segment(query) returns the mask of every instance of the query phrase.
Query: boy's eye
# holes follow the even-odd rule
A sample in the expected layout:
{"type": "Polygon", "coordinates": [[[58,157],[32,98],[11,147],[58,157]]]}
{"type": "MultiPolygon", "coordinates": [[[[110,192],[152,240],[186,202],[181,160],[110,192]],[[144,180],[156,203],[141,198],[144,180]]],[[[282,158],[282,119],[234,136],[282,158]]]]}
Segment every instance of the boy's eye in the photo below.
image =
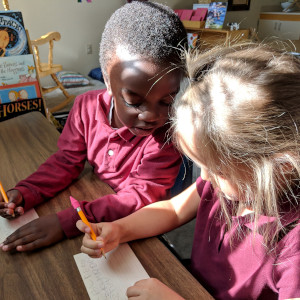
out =
{"type": "Polygon", "coordinates": [[[176,91],[178,92],[175,92],[171,94],[170,93],[170,97],[174,100],[174,99],[178,93],[180,91],[176,91]]]}
{"type": "Polygon", "coordinates": [[[162,101],[162,105],[165,106],[170,106],[172,103],[173,102],[167,101],[162,101]]]}
{"type": "Polygon", "coordinates": [[[127,101],[123,98],[122,99],[124,103],[127,107],[131,107],[136,108],[140,106],[140,103],[131,103],[127,101]]]}
{"type": "Polygon", "coordinates": [[[169,106],[173,103],[174,99],[177,94],[178,93],[175,93],[171,94],[167,97],[163,99],[162,99],[161,103],[165,106],[169,106]]]}

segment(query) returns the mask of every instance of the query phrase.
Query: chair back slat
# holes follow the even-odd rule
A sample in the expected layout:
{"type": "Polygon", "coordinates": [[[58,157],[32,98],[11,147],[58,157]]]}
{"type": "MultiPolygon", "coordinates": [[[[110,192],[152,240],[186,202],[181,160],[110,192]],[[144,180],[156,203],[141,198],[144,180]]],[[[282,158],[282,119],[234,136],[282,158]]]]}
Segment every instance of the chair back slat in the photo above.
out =
{"type": "Polygon", "coordinates": [[[3,0],[2,2],[3,6],[6,11],[9,10],[10,10],[8,0],[3,0]]]}

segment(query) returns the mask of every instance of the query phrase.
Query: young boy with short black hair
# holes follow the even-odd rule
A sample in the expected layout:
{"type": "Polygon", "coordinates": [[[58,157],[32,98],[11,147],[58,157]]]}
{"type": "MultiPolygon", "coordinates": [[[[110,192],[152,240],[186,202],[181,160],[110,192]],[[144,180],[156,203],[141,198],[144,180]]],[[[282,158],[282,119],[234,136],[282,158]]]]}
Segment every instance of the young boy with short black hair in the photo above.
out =
{"type": "MultiPolygon", "coordinates": [[[[90,202],[83,201],[79,204],[90,222],[110,221],[126,216],[146,205],[165,198],[175,181],[181,161],[180,156],[169,142],[167,136],[169,112],[173,99],[178,92],[182,73],[179,67],[181,50],[186,38],[186,32],[177,15],[167,7],[156,3],[136,1],[125,5],[115,12],[107,23],[103,34],[100,49],[100,60],[107,90],[91,91],[77,97],[58,142],[59,150],[40,166],[37,171],[17,184],[15,188],[7,192],[9,203],[0,202],[0,215],[9,219],[13,214],[18,215],[50,198],[68,186],[83,170],[86,160],[93,167],[96,175],[113,188],[116,194],[108,195],[90,202]]],[[[26,224],[6,239],[2,245],[2,250],[28,251],[55,243],[66,237],[70,238],[81,233],[75,226],[78,217],[76,211],[71,207],[56,214],[45,216],[26,224]]]]}

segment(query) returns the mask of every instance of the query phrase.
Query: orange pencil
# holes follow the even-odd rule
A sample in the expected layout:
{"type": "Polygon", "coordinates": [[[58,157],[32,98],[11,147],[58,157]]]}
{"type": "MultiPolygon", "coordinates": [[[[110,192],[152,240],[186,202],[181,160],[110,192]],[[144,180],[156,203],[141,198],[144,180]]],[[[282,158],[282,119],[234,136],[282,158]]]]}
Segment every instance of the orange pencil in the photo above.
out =
{"type": "MultiPolygon", "coordinates": [[[[96,240],[96,235],[89,222],[82,211],[80,207],[79,203],[76,199],[71,196],[70,197],[71,203],[74,208],[75,209],[76,209],[82,221],[90,228],[91,232],[91,238],[94,240],[96,240]]],[[[102,254],[105,258],[106,259],[105,253],[103,249],[101,247],[101,252],[102,254]]]]}
{"type": "Polygon", "coordinates": [[[8,203],[9,201],[5,191],[1,182],[0,180],[0,191],[5,202],[8,203]]]}
{"type": "MultiPolygon", "coordinates": [[[[6,193],[0,180],[0,191],[5,202],[8,203],[9,201],[6,193]]],[[[12,217],[15,217],[15,215],[13,212],[12,217]]]]}

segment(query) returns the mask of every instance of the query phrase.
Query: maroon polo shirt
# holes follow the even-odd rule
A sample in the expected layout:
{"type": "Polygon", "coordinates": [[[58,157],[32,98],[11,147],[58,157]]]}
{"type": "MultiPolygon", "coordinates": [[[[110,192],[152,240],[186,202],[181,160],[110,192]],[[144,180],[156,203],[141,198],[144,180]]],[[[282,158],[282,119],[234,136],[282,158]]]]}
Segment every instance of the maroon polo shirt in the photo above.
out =
{"type": "MultiPolygon", "coordinates": [[[[233,217],[233,228],[229,231],[225,230],[225,222],[220,220],[219,214],[220,210],[220,204],[216,192],[210,183],[198,178],[197,187],[201,199],[197,214],[195,233],[192,254],[192,272],[216,299],[284,299],[300,297],[300,238],[299,211],[288,211],[282,219],[285,226],[292,224],[299,224],[287,233],[278,243],[272,254],[266,254],[262,236],[258,233],[254,238],[252,234],[253,225],[250,221],[249,216],[233,217]],[[233,235],[232,248],[229,241],[233,235]]],[[[259,228],[263,227],[267,222],[273,222],[275,218],[269,218],[265,216],[261,216],[258,223],[259,228]]]]}
{"type": "MultiPolygon", "coordinates": [[[[67,187],[82,171],[87,160],[92,167],[96,175],[113,188],[116,194],[103,196],[90,202],[84,201],[80,202],[81,207],[90,222],[111,221],[125,216],[153,202],[167,198],[169,189],[173,186],[181,163],[180,156],[171,143],[166,142],[166,133],[167,127],[162,127],[156,130],[152,135],[145,137],[139,137],[134,135],[125,127],[118,129],[111,128],[108,117],[112,99],[104,89],[100,91],[91,91],[77,97],[68,117],[65,127],[58,141],[58,151],[54,154],[30,176],[17,184],[16,188],[22,193],[25,203],[24,209],[28,210],[67,187]]],[[[67,237],[71,237],[80,234],[75,224],[79,217],[76,211],[71,207],[56,214],[67,237]]]]}

